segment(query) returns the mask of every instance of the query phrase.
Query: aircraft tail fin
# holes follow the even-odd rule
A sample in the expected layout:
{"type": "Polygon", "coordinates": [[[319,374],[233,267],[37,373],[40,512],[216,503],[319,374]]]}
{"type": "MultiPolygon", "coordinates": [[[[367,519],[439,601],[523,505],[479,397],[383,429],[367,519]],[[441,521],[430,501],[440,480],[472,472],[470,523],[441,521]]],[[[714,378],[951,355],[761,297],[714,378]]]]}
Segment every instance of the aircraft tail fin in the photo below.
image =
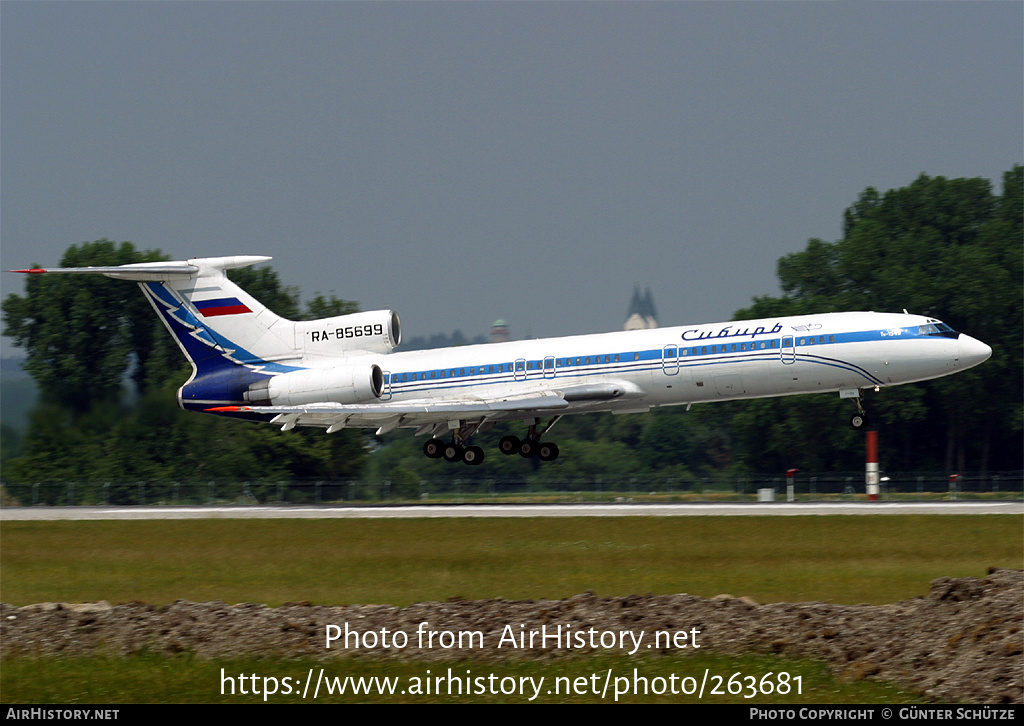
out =
{"type": "Polygon", "coordinates": [[[278,316],[228,278],[225,271],[269,260],[266,256],[233,256],[166,262],[140,263],[109,267],[57,268],[14,270],[23,273],[97,274],[137,282],[193,366],[194,374],[178,393],[183,407],[189,402],[202,406],[209,402],[242,401],[242,392],[255,380],[296,368],[282,361],[296,361],[302,355],[296,344],[296,327],[294,322],[278,316]]]}

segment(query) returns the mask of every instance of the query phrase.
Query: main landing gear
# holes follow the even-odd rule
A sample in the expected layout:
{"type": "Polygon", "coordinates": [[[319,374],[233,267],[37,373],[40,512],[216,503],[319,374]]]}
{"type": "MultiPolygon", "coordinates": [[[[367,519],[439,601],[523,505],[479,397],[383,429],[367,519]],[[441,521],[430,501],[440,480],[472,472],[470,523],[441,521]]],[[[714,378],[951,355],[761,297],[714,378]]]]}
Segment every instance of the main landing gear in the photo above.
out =
{"type": "MultiPolygon", "coordinates": [[[[433,459],[443,458],[451,463],[461,461],[471,466],[476,466],[482,463],[484,459],[483,449],[477,446],[469,446],[468,442],[471,436],[480,430],[480,423],[456,429],[449,443],[434,436],[426,441],[422,448],[424,455],[433,459]]],[[[522,439],[512,435],[506,436],[499,441],[498,448],[504,455],[512,455],[517,453],[524,458],[537,458],[544,462],[558,459],[559,449],[555,443],[541,441],[541,437],[545,435],[562,416],[556,416],[538,433],[537,429],[540,419],[534,419],[534,423],[529,426],[526,438],[522,439]]]]}
{"type": "Polygon", "coordinates": [[[468,465],[473,466],[480,465],[484,459],[484,453],[481,447],[468,445],[469,439],[481,429],[482,422],[477,422],[465,426],[461,426],[453,431],[452,439],[449,443],[433,436],[423,446],[423,452],[427,457],[432,459],[443,458],[447,461],[452,462],[462,461],[468,465]]]}
{"type": "Polygon", "coordinates": [[[468,465],[475,466],[481,464],[484,459],[483,449],[477,446],[467,446],[455,440],[447,443],[437,438],[431,438],[423,445],[423,452],[429,458],[443,458],[447,461],[452,462],[462,461],[468,465]]]}
{"type": "Polygon", "coordinates": [[[537,457],[542,461],[552,461],[558,458],[559,450],[556,444],[549,442],[544,442],[539,439],[548,432],[561,417],[557,415],[541,432],[537,433],[538,418],[528,429],[527,438],[522,440],[515,436],[511,435],[503,437],[499,443],[499,450],[506,455],[512,455],[516,453],[525,458],[537,457]]]}

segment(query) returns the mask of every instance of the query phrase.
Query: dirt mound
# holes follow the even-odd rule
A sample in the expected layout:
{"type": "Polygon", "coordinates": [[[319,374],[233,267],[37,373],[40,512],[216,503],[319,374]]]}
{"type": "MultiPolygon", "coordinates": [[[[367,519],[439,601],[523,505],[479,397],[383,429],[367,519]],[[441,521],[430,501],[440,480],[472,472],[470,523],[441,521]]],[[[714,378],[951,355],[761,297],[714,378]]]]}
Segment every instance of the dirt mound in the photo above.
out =
{"type": "Polygon", "coordinates": [[[433,661],[465,658],[480,661],[556,658],[598,651],[652,655],[693,651],[695,646],[718,653],[770,652],[825,660],[844,678],[877,678],[899,683],[938,701],[1024,703],[1024,571],[995,570],[986,578],[940,578],[933,582],[928,596],[884,606],[844,606],[818,602],[764,604],[724,595],[709,600],[685,594],[604,598],[588,593],[560,600],[524,601],[503,600],[424,602],[402,608],[379,605],[332,607],[295,603],[276,608],[254,603],[241,604],[176,602],[163,607],[136,603],[41,604],[22,607],[0,604],[0,637],[4,655],[35,656],[191,652],[201,657],[230,657],[254,654],[319,658],[397,658],[433,661]]]}

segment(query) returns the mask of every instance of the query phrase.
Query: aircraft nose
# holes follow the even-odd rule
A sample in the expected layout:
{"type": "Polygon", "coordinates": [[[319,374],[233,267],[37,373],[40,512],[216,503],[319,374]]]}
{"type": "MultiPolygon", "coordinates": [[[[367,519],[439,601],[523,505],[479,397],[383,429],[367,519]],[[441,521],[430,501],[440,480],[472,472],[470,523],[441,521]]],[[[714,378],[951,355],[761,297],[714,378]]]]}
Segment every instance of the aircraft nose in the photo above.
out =
{"type": "Polygon", "coordinates": [[[991,347],[984,343],[967,335],[960,333],[958,340],[958,361],[960,367],[966,369],[977,365],[989,359],[992,353],[991,347]]]}

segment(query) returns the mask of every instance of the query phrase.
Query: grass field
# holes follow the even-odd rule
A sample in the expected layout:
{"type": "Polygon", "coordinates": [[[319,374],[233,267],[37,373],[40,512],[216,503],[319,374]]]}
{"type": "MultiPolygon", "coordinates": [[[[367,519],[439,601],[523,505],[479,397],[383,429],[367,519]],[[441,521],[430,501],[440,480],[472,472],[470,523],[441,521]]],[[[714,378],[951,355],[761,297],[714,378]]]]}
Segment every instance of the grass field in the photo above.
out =
{"type": "MultiPolygon", "coordinates": [[[[386,603],[398,605],[453,597],[523,599],[562,598],[589,590],[601,596],[684,592],[705,597],[726,593],[763,602],[820,600],[836,603],[888,603],[926,594],[931,580],[941,576],[984,576],[987,567],[1024,567],[1024,529],[1021,516],[916,516],[778,517],[359,520],[221,520],[94,522],[6,522],[0,532],[0,600],[17,605],[48,601],[139,600],[157,605],[177,600],[280,603],[305,599],[317,604],[386,603]]],[[[175,702],[219,700],[212,691],[220,667],[237,672],[256,668],[247,662],[222,664],[145,656],[122,661],[98,659],[4,660],[0,681],[5,702],[175,702]],[[150,678],[170,685],[153,688],[150,678]]],[[[724,674],[797,668],[808,675],[820,665],[783,666],[739,659],[710,665],[666,659],[647,666],[653,674],[713,667],[724,674]]],[[[901,701],[908,697],[886,689],[868,694],[825,675],[810,699],[817,702],[901,701]]],[[[574,674],[633,667],[627,658],[609,664],[595,657],[561,666],[574,674]]],[[[424,664],[375,665],[372,675],[422,672],[424,664]]],[[[259,665],[262,672],[287,673],[307,666],[278,660],[259,665]]],[[[344,675],[340,666],[330,666],[334,675],[344,675]]]]}
{"type": "Polygon", "coordinates": [[[3,601],[17,605],[49,601],[141,601],[159,605],[177,600],[280,603],[305,599],[317,604],[385,603],[399,605],[451,597],[525,599],[562,598],[590,590],[601,596],[682,592],[707,597],[727,593],[764,602],[820,600],[844,604],[893,602],[926,593],[930,580],[942,576],[982,576],[988,566],[1022,567],[1024,534],[1020,516],[914,516],[752,517],[364,520],[219,520],[76,522],[5,522],[0,535],[3,601]]]}

